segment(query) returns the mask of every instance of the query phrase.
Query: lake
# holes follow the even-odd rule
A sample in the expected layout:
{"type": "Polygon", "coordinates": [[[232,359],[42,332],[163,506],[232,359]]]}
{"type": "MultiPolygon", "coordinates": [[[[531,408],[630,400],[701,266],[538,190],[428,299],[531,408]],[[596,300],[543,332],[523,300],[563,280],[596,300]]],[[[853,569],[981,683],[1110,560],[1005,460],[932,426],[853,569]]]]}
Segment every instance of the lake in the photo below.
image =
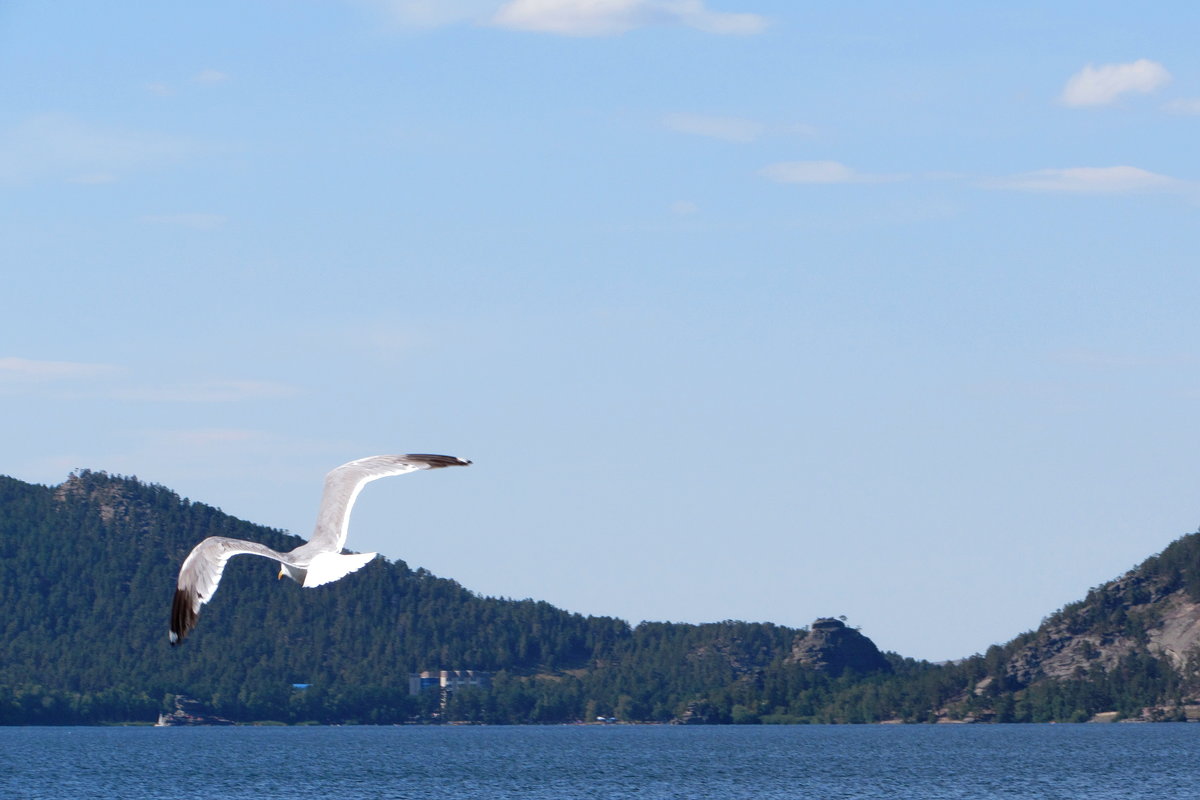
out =
{"type": "Polygon", "coordinates": [[[0,728],[0,797],[24,800],[84,800],[88,798],[222,799],[409,798],[560,800],[568,798],[640,799],[743,798],[747,800],[873,798],[920,800],[1010,798],[1114,800],[1128,798],[1199,798],[1200,790],[1200,723],[1091,725],[751,726],[374,727],[0,728]]]}

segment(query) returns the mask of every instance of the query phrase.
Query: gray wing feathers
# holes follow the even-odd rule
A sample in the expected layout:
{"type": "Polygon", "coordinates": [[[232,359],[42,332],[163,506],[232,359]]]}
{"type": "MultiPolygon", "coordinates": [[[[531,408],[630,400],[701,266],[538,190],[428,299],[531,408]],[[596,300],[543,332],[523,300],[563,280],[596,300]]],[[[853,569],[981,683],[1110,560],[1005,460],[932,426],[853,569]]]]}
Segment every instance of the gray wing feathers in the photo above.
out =
{"type": "MultiPolygon", "coordinates": [[[[303,571],[315,561],[323,565],[311,583],[305,578],[305,586],[333,581],[365,565],[375,554],[363,554],[331,566],[322,554],[338,555],[345,544],[350,511],[358,494],[366,483],[379,478],[425,469],[470,465],[470,461],[445,455],[410,454],[376,456],[355,460],[336,468],[327,474],[315,532],[309,542],[284,555],[256,542],[220,537],[209,537],[194,548],[181,566],[171,613],[170,641],[174,645],[180,643],[196,623],[200,609],[214,594],[228,559],[237,554],[251,554],[270,558],[303,571]]],[[[290,569],[288,575],[300,581],[290,569]]]]}
{"type": "Polygon", "coordinates": [[[215,592],[228,559],[237,554],[250,554],[262,556],[282,562],[288,562],[285,556],[259,543],[222,537],[209,537],[196,546],[187,557],[181,567],[172,608],[170,638],[171,644],[177,644],[183,640],[196,622],[201,606],[210,600],[215,592]]]}
{"type": "Polygon", "coordinates": [[[426,454],[406,454],[373,456],[352,461],[335,468],[326,475],[322,499],[315,530],[308,543],[312,550],[336,553],[340,553],[346,541],[350,511],[359,493],[368,482],[389,476],[405,474],[417,470],[470,465],[470,461],[450,456],[426,454]]]}
{"type": "Polygon", "coordinates": [[[177,585],[178,589],[189,589],[196,594],[200,603],[207,602],[215,591],[228,559],[237,554],[250,554],[262,556],[283,562],[288,560],[285,556],[270,548],[257,542],[221,537],[209,537],[195,547],[182,565],[177,585]]]}

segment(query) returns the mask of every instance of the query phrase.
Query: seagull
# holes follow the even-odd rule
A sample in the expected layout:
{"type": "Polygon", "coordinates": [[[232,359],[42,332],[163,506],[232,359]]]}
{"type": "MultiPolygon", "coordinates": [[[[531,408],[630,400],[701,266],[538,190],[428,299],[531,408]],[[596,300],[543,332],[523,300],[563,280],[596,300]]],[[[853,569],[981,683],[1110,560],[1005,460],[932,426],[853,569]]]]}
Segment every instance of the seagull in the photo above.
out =
{"type": "Polygon", "coordinates": [[[451,456],[422,454],[372,456],[351,461],[332,470],[325,477],[323,494],[314,532],[308,542],[286,553],[281,553],[256,542],[217,536],[206,538],[191,551],[181,566],[172,606],[169,639],[172,646],[179,645],[196,624],[201,606],[211,599],[216,590],[226,563],[232,556],[243,554],[263,556],[278,561],[281,566],[279,578],[287,577],[305,587],[320,586],[337,580],[361,568],[375,558],[376,553],[341,553],[346,540],[351,509],[358,495],[367,482],[419,470],[471,465],[471,461],[451,456]]]}

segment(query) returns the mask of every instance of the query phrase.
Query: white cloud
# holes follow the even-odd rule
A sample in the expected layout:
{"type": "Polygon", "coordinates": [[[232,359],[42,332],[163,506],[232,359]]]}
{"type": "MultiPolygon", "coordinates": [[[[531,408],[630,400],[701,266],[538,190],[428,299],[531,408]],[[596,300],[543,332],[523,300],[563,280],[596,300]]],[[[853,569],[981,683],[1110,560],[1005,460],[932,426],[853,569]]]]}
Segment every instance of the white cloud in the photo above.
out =
{"type": "Polygon", "coordinates": [[[405,27],[428,28],[461,23],[470,23],[519,30],[574,36],[598,36],[617,35],[638,28],[659,25],[680,25],[715,34],[740,35],[757,34],[766,28],[767,20],[759,14],[711,11],[704,0],[506,0],[348,0],[358,5],[376,8],[395,24],[405,27]]]}
{"type": "Polygon", "coordinates": [[[817,184],[876,183],[903,180],[908,176],[897,174],[876,174],[859,172],[837,161],[800,161],[798,162],[781,162],[769,165],[760,170],[760,174],[770,180],[782,183],[817,184]]]}
{"type": "Polygon", "coordinates": [[[726,117],[681,113],[672,113],[663,116],[662,124],[669,129],[677,132],[737,142],[751,142],[761,136],[765,128],[763,124],[755,121],[736,117],[726,117]]]}
{"type": "Polygon", "coordinates": [[[180,161],[202,152],[197,144],[178,137],[156,133],[101,127],[87,124],[67,115],[46,114],[32,117],[0,133],[0,181],[15,182],[43,179],[52,179],[91,183],[112,181],[123,172],[180,161]],[[96,176],[104,176],[102,181],[95,180],[96,176]]]}
{"type": "Polygon", "coordinates": [[[1121,95],[1132,92],[1143,93],[1152,92],[1171,81],[1171,74],[1159,63],[1144,58],[1130,63],[1108,64],[1097,67],[1089,64],[1067,81],[1060,98],[1063,104],[1070,107],[1102,106],[1112,103],[1121,95]]]}
{"type": "Polygon", "coordinates": [[[710,11],[702,0],[509,0],[492,17],[492,24],[505,28],[573,36],[604,36],[621,34],[637,28],[658,25],[682,25],[710,33],[744,35],[760,33],[767,25],[765,18],[757,14],[710,11]]]}
{"type": "Polygon", "coordinates": [[[1185,186],[1184,182],[1170,177],[1129,166],[1085,167],[1038,170],[1004,178],[985,181],[982,185],[986,188],[991,188],[1038,192],[1053,192],[1095,194],[1113,194],[1173,191],[1185,186]]]}
{"type": "Polygon", "coordinates": [[[361,4],[372,6],[383,12],[392,22],[407,27],[429,28],[464,22],[485,22],[494,14],[499,0],[360,0],[361,4]]]}
{"type": "Polygon", "coordinates": [[[1180,98],[1169,102],[1164,105],[1163,109],[1170,113],[1184,115],[1200,115],[1200,98],[1180,98]]]}
{"type": "Polygon", "coordinates": [[[197,230],[214,230],[224,226],[228,219],[222,215],[207,213],[181,213],[179,214],[157,215],[148,215],[141,218],[143,222],[181,227],[197,230]]]}
{"type": "Polygon", "coordinates": [[[7,383],[16,382],[35,382],[88,379],[105,376],[119,371],[117,367],[108,364],[58,361],[35,360],[18,357],[0,357],[0,381],[7,383]]]}

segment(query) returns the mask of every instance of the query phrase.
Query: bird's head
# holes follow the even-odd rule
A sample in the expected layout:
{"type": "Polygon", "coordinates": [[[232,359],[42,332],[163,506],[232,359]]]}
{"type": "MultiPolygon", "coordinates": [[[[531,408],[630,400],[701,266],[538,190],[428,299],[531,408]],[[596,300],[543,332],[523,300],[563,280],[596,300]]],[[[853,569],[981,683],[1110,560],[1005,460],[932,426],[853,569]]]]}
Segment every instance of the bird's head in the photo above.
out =
{"type": "Polygon", "coordinates": [[[302,585],[305,577],[305,570],[295,568],[287,564],[281,563],[280,570],[276,579],[281,579],[286,577],[302,585]]]}

